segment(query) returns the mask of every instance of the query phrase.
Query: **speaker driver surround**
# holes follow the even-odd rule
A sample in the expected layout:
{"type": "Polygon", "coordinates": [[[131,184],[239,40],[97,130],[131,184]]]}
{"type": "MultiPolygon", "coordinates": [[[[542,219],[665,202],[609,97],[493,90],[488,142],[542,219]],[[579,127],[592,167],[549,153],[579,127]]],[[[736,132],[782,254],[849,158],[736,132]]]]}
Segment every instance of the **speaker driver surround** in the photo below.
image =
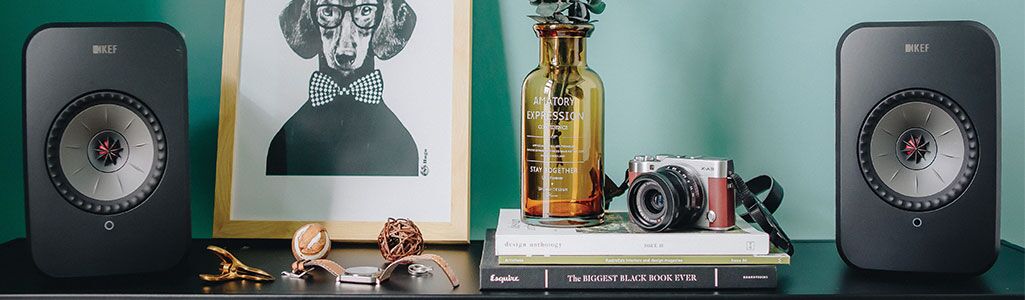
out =
{"type": "Polygon", "coordinates": [[[127,94],[114,91],[99,91],[86,94],[74,100],[59,113],[48,132],[46,150],[47,171],[54,186],[64,199],[79,209],[96,214],[116,214],[129,210],[145,201],[161,181],[167,157],[165,140],[159,121],[143,102],[127,94]]]}
{"type": "Polygon", "coordinates": [[[866,119],[858,136],[858,153],[861,170],[871,189],[884,201],[898,208],[913,211],[927,211],[940,208],[959,198],[973,178],[978,164],[978,140],[972,122],[956,102],[940,93],[922,89],[912,89],[895,93],[882,100],[871,111],[866,119]]]}

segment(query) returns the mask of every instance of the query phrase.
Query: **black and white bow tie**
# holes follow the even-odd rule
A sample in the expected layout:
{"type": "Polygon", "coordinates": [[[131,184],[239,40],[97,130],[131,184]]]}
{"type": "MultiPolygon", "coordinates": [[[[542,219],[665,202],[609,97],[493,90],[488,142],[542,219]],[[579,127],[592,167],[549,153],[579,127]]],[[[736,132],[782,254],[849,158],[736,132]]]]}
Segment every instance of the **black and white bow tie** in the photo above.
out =
{"type": "Polygon", "coordinates": [[[377,104],[383,101],[382,97],[384,86],[383,79],[379,70],[374,70],[373,72],[362,77],[354,81],[345,87],[341,87],[329,76],[320,72],[314,72],[310,78],[309,87],[309,100],[314,107],[326,104],[330,102],[338,95],[351,95],[357,101],[369,104],[377,104]]]}

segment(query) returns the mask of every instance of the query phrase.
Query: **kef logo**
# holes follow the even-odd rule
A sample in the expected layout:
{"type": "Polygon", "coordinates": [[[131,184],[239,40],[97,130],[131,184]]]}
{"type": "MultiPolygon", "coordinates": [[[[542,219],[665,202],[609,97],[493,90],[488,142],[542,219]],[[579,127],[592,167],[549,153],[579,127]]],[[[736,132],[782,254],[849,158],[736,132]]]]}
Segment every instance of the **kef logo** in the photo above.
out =
{"type": "Polygon", "coordinates": [[[92,45],[92,53],[95,54],[116,54],[117,50],[117,45],[92,45]]]}
{"type": "Polygon", "coordinates": [[[926,43],[917,43],[913,44],[905,44],[904,49],[905,49],[905,53],[925,53],[929,52],[929,48],[930,44],[926,43]]]}

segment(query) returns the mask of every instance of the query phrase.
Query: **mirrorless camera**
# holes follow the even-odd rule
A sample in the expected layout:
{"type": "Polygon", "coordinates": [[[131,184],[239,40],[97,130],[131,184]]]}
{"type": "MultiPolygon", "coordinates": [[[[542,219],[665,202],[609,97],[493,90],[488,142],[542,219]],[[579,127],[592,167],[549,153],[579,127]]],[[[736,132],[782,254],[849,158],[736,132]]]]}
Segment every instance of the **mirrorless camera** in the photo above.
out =
{"type": "Polygon", "coordinates": [[[727,230],[735,226],[735,208],[734,187],[729,183],[733,172],[732,160],[697,156],[657,155],[655,156],[637,156],[629,162],[628,177],[629,188],[628,197],[628,205],[631,221],[643,229],[650,231],[663,231],[688,227],[716,230],[727,230]]]}

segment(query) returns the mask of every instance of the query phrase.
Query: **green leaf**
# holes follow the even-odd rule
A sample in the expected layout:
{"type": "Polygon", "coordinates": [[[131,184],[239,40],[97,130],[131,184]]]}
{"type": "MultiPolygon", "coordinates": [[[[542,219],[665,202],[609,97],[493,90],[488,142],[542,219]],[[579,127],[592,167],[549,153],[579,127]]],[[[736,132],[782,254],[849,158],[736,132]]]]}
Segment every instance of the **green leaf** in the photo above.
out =
{"type": "Polygon", "coordinates": [[[536,6],[536,11],[537,15],[527,16],[540,23],[556,23],[577,24],[590,22],[591,14],[601,14],[605,9],[606,5],[603,0],[529,0],[530,4],[536,6]]]}
{"type": "Polygon", "coordinates": [[[536,9],[536,13],[541,16],[551,16],[558,12],[557,7],[558,9],[558,4],[554,3],[542,3],[538,5],[536,9]]]}
{"type": "Polygon", "coordinates": [[[536,15],[529,15],[528,17],[539,23],[551,23],[551,21],[549,17],[545,17],[536,15]]]}
{"type": "Polygon", "coordinates": [[[595,14],[600,14],[604,11],[606,7],[606,3],[601,1],[602,0],[594,0],[588,7],[589,11],[595,14]]]}
{"type": "Polygon", "coordinates": [[[587,23],[589,20],[586,18],[575,16],[569,16],[568,18],[574,21],[574,23],[587,23]]]}
{"type": "Polygon", "coordinates": [[[557,3],[543,3],[537,6],[536,13],[542,16],[551,16],[555,14],[563,11],[570,7],[570,3],[559,2],[557,3]]]}
{"type": "Polygon", "coordinates": [[[572,6],[572,2],[558,2],[556,12],[561,12],[567,9],[572,6]]]}

